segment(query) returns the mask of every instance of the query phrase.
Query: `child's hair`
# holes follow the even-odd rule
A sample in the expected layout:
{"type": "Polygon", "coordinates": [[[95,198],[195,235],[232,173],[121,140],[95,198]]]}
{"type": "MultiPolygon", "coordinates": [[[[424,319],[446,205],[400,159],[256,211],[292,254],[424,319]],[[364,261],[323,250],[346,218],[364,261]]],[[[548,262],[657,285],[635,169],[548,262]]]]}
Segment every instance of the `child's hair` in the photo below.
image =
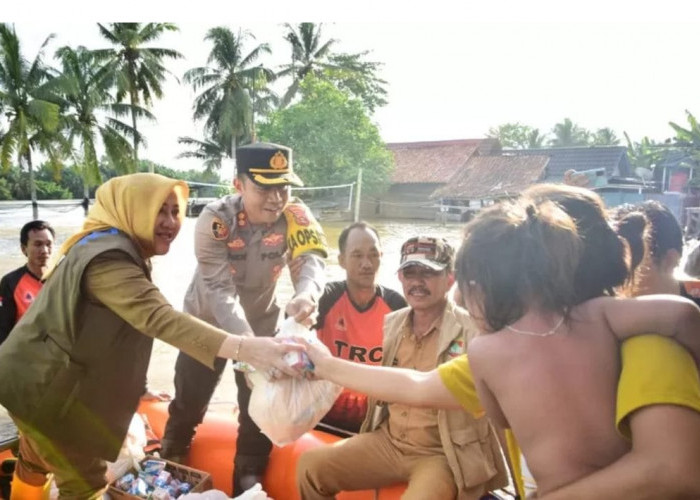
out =
{"type": "Polygon", "coordinates": [[[505,202],[483,210],[465,227],[465,238],[458,254],[456,269],[458,284],[465,297],[474,293],[482,310],[471,312],[483,318],[492,331],[497,331],[519,319],[530,307],[565,314],[575,302],[574,277],[582,245],[573,221],[566,213],[553,203],[543,203],[536,205],[531,202],[505,202]]]}
{"type": "Polygon", "coordinates": [[[658,266],[670,250],[676,250],[679,256],[683,253],[683,231],[677,219],[667,206],[655,200],[648,200],[634,205],[627,204],[616,207],[613,211],[614,217],[619,221],[633,212],[639,212],[643,214],[647,221],[648,240],[647,244],[651,261],[658,266]]]}
{"type": "Polygon", "coordinates": [[[638,211],[630,211],[626,213],[622,212],[612,217],[616,220],[617,229],[617,233],[625,239],[629,245],[630,255],[630,274],[633,274],[641,263],[646,255],[648,255],[650,239],[649,228],[649,222],[643,213],[638,211]]]}
{"type": "Polygon", "coordinates": [[[585,188],[556,184],[537,184],[525,190],[521,195],[532,200],[537,204],[548,201],[553,201],[558,205],[573,219],[583,243],[583,248],[574,280],[577,304],[595,297],[615,294],[614,289],[625,284],[629,275],[628,250],[625,241],[615,233],[608,223],[602,199],[594,192],[585,188]]]}

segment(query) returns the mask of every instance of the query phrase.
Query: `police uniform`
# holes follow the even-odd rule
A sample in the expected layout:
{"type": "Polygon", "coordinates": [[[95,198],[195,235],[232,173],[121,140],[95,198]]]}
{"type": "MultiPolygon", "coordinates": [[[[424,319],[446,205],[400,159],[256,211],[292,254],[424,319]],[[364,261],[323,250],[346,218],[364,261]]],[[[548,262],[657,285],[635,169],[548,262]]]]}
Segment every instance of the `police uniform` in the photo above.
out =
{"type": "MultiPolygon", "coordinates": [[[[269,225],[252,225],[248,219],[241,194],[226,196],[206,206],[197,220],[195,231],[195,250],[197,266],[184,300],[184,311],[234,334],[253,332],[257,336],[273,336],[281,313],[275,295],[277,281],[286,263],[288,251],[293,258],[303,255],[304,261],[295,289],[295,293],[309,293],[317,300],[323,290],[327,249],[324,233],[306,206],[298,200],[292,199],[276,222],[269,225]]],[[[227,361],[217,358],[214,372],[181,352],[178,357],[175,369],[175,398],[171,403],[163,443],[165,449],[174,455],[185,453],[194,434],[194,429],[203,419],[207,406],[227,361]]],[[[239,173],[245,173],[258,185],[302,184],[291,169],[291,149],[276,145],[258,143],[240,148],[236,151],[239,173]]],[[[236,372],[239,409],[239,425],[235,463],[237,472],[241,470],[264,471],[272,444],[249,417],[248,410],[250,391],[243,373],[236,372]]]]}

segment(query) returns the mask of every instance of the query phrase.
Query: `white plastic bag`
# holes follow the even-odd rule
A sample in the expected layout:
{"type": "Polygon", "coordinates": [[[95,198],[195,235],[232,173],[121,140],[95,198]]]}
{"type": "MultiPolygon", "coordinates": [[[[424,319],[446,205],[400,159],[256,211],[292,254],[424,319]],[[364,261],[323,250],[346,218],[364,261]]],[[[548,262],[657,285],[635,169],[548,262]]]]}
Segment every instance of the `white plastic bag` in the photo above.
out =
{"type": "Polygon", "coordinates": [[[121,449],[116,462],[107,462],[107,467],[106,478],[110,483],[126,474],[129,470],[134,469],[139,470],[139,464],[145,457],[144,448],[147,443],[147,438],[145,426],[143,418],[136,412],[132,418],[127,435],[121,449]]]}
{"type": "MultiPolygon", "coordinates": [[[[249,414],[265,435],[277,446],[283,446],[294,441],[313,428],[329,410],[342,390],[342,387],[328,381],[291,378],[268,380],[259,372],[252,372],[249,377],[253,384],[249,406],[249,414]]],[[[287,318],[281,325],[276,337],[301,337],[311,342],[318,342],[315,333],[295,322],[293,318],[287,318]]]]}
{"type": "Polygon", "coordinates": [[[209,490],[199,493],[189,493],[181,496],[179,500],[230,500],[230,498],[227,494],[220,490],[209,490]]]}

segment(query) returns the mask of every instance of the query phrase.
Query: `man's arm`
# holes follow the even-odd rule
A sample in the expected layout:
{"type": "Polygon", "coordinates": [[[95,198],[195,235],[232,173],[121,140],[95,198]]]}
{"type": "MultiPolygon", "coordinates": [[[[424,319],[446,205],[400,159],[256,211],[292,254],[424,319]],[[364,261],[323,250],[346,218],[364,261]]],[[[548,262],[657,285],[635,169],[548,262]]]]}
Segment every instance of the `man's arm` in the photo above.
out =
{"type": "Polygon", "coordinates": [[[326,280],[325,273],[325,262],[321,257],[312,250],[296,258],[295,260],[303,259],[298,274],[298,278],[294,282],[295,294],[287,305],[285,311],[288,316],[294,316],[297,322],[306,324],[308,327],[315,322],[316,318],[314,317],[317,310],[317,305],[324,288],[326,280]]]}
{"type": "Polygon", "coordinates": [[[6,339],[15,324],[16,316],[16,305],[14,301],[13,292],[5,275],[0,281],[0,345],[6,339]]]}

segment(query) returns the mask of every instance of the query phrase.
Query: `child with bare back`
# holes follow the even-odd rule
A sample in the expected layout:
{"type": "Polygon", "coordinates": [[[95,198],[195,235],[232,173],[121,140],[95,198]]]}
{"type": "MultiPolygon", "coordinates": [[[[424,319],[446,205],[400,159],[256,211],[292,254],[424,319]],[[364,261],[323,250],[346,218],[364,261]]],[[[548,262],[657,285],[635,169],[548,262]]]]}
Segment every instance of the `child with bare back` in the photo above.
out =
{"type": "Polygon", "coordinates": [[[537,483],[539,494],[544,494],[608,465],[626,453],[630,446],[615,430],[615,391],[620,369],[618,339],[651,331],[685,335],[700,324],[700,315],[695,305],[686,300],[669,296],[650,296],[643,300],[601,297],[580,304],[575,274],[583,248],[573,220],[555,204],[546,202],[536,205],[523,201],[493,207],[484,211],[468,225],[459,257],[460,284],[467,307],[483,333],[469,344],[468,353],[480,399],[490,416],[503,426],[512,428],[537,483]]]}

